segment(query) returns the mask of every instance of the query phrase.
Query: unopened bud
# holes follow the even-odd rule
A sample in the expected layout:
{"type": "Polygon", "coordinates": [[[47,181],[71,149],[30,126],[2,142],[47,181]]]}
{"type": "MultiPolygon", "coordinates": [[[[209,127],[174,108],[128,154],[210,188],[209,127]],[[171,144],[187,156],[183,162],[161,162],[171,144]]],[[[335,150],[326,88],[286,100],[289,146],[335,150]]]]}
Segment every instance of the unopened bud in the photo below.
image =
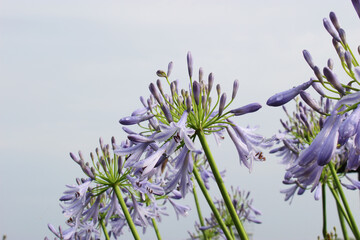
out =
{"type": "Polygon", "coordinates": [[[318,80],[323,84],[323,77],[321,73],[319,68],[316,66],[313,68],[314,72],[314,73],[318,80]]]}
{"type": "Polygon", "coordinates": [[[214,80],[214,78],[213,73],[210,73],[208,77],[208,88],[209,94],[211,92],[214,80]]]}
{"type": "Polygon", "coordinates": [[[191,96],[187,96],[186,101],[185,99],[186,102],[187,112],[190,112],[192,107],[192,101],[190,97],[191,96]]]}
{"type": "Polygon", "coordinates": [[[325,18],[323,20],[323,24],[325,28],[328,32],[336,41],[340,42],[341,40],[338,35],[336,31],[334,29],[332,25],[328,20],[329,19],[325,18]]]}
{"type": "Polygon", "coordinates": [[[221,88],[220,84],[217,84],[216,86],[217,94],[220,95],[221,93],[221,88]]]}
{"type": "Polygon", "coordinates": [[[346,33],[345,33],[344,29],[340,28],[339,31],[338,29],[339,35],[343,44],[346,45],[347,45],[346,37],[346,33]]]}
{"type": "Polygon", "coordinates": [[[200,83],[203,79],[203,70],[201,66],[199,69],[199,81],[200,83]]]}
{"type": "Polygon", "coordinates": [[[154,84],[152,82],[149,86],[149,89],[152,95],[157,101],[160,104],[158,105],[162,105],[162,101],[158,91],[157,90],[154,84]]]}
{"type": "Polygon", "coordinates": [[[169,77],[170,76],[173,68],[173,62],[172,61],[168,64],[167,77],[169,77]]]}
{"type": "Polygon", "coordinates": [[[193,93],[194,99],[196,104],[199,105],[200,91],[200,86],[198,82],[196,81],[194,81],[193,84],[193,93]]]}
{"type": "Polygon", "coordinates": [[[327,65],[329,69],[333,70],[334,63],[332,59],[330,57],[327,62],[327,65]]]}
{"type": "Polygon", "coordinates": [[[121,174],[123,165],[122,157],[120,155],[118,158],[118,173],[121,174]]]}
{"type": "Polygon", "coordinates": [[[156,83],[159,90],[162,95],[164,95],[164,94],[161,82],[158,78],[156,82],[156,83]]]}
{"type": "Polygon", "coordinates": [[[316,91],[317,92],[323,97],[325,97],[325,93],[324,93],[323,89],[322,89],[320,84],[316,82],[314,82],[313,81],[312,86],[316,91]]]}
{"type": "Polygon", "coordinates": [[[187,54],[187,58],[188,72],[190,78],[192,78],[193,70],[193,61],[192,56],[190,50],[187,54]]]}
{"type": "MultiPolygon", "coordinates": [[[[322,114],[324,114],[321,109],[321,108],[317,103],[310,95],[310,94],[304,91],[301,91],[300,94],[301,98],[313,109],[319,113],[322,114]]],[[[305,121],[304,118],[303,121],[305,121]]]]}
{"type": "Polygon", "coordinates": [[[329,16],[332,23],[336,29],[337,30],[341,29],[340,28],[340,26],[337,18],[335,13],[334,12],[330,12],[329,16]]]}
{"type": "Polygon", "coordinates": [[[303,54],[304,58],[310,67],[313,69],[315,65],[314,65],[312,57],[308,51],[307,50],[303,50],[303,54]]]}
{"type": "Polygon", "coordinates": [[[166,118],[169,123],[173,122],[173,119],[170,111],[167,105],[168,104],[163,104],[161,107],[162,110],[166,118]]]}
{"type": "Polygon", "coordinates": [[[232,99],[235,99],[236,95],[238,91],[239,85],[239,81],[236,79],[233,84],[233,86],[232,99]]]}
{"type": "Polygon", "coordinates": [[[79,163],[79,159],[77,159],[77,158],[74,154],[70,152],[70,157],[77,163],[79,163]]]}
{"type": "Polygon", "coordinates": [[[219,106],[219,118],[222,114],[226,103],[226,93],[223,93],[221,96],[219,106]]]}
{"type": "Polygon", "coordinates": [[[344,57],[345,57],[345,61],[349,70],[352,68],[352,57],[349,51],[346,51],[344,57]]]}
{"type": "Polygon", "coordinates": [[[334,88],[342,95],[344,95],[345,94],[344,89],[341,84],[338,80],[337,77],[329,68],[325,67],[323,70],[324,75],[334,88]]]}
{"type": "Polygon", "coordinates": [[[157,76],[162,77],[166,77],[167,76],[165,72],[161,70],[159,70],[156,72],[157,76]]]}

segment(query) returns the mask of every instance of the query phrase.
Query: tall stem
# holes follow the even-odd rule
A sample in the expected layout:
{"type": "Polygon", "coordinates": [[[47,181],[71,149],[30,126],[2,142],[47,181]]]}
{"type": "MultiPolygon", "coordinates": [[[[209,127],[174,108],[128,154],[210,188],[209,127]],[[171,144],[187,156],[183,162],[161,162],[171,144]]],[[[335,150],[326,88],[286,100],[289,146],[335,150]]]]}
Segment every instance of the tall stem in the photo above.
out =
{"type": "Polygon", "coordinates": [[[322,187],[322,201],[323,223],[323,227],[322,231],[324,239],[326,239],[327,233],[327,222],[326,205],[326,185],[324,182],[321,187],[322,187]]]}
{"type": "Polygon", "coordinates": [[[156,235],[158,240],[161,240],[161,237],[160,232],[157,226],[156,221],[153,217],[152,220],[151,218],[152,222],[156,235]]]}
{"type": "Polygon", "coordinates": [[[328,165],[329,165],[331,171],[332,177],[333,175],[334,184],[336,185],[337,189],[338,192],[342,201],[348,216],[351,223],[351,228],[354,235],[357,240],[360,240],[360,233],[357,227],[357,225],[351,211],[344,193],[342,189],[342,187],[337,175],[334,165],[331,161],[328,165]]]}
{"type": "Polygon", "coordinates": [[[118,199],[120,205],[122,209],[126,219],[131,231],[134,238],[134,239],[139,240],[140,240],[139,234],[138,233],[135,227],[135,226],[134,222],[133,222],[129,212],[127,208],[126,204],[121,194],[121,191],[118,185],[114,185],[113,188],[114,191],[118,199]]]}
{"type": "Polygon", "coordinates": [[[197,136],[198,136],[206,156],[214,176],[219,189],[224,200],[231,217],[239,235],[242,240],[248,240],[248,237],[246,232],[239,218],[233,205],[227,190],[221,176],[219,171],[218,170],[214,159],[211,153],[210,148],[208,144],[204,134],[202,130],[201,130],[197,132],[197,136]]]}
{"type": "MultiPolygon", "coordinates": [[[[193,193],[196,206],[199,219],[200,223],[201,226],[205,226],[203,217],[202,215],[200,206],[196,190],[196,187],[194,183],[193,186],[193,193]]],[[[208,239],[206,234],[206,230],[202,230],[204,238],[206,240],[208,239]]],[[[193,167],[196,168],[196,166],[193,167]]]]}
{"type": "Polygon", "coordinates": [[[349,238],[347,232],[346,226],[345,224],[344,217],[340,209],[340,207],[338,203],[337,202],[337,207],[339,218],[340,224],[341,226],[344,239],[345,240],[349,240],[349,238]]]}
{"type": "Polygon", "coordinates": [[[199,173],[196,166],[194,166],[193,169],[193,173],[202,192],[217,221],[219,225],[226,237],[226,238],[230,240],[233,239],[228,229],[222,219],[220,214],[219,213],[206,188],[204,183],[203,182],[199,173]]]}
{"type": "Polygon", "coordinates": [[[101,226],[106,239],[106,240],[110,240],[110,237],[107,231],[104,221],[103,217],[100,217],[99,220],[101,226]]]}

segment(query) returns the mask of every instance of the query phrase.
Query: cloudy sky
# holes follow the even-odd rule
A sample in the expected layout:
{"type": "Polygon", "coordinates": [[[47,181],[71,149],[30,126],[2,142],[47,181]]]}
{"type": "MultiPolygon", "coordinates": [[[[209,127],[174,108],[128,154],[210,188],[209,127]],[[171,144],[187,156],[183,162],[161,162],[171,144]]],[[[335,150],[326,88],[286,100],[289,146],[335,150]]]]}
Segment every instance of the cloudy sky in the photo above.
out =
{"type": "MultiPolygon", "coordinates": [[[[279,121],[284,115],[280,109],[265,106],[266,99],[275,93],[292,87],[308,80],[313,75],[302,56],[302,49],[309,49],[318,66],[324,66],[329,56],[335,60],[335,68],[340,72],[340,66],[330,39],[322,24],[322,20],[331,11],[335,11],[352,47],[356,49],[360,35],[360,22],[349,1],[321,0],[245,1],[241,0],[209,1],[154,1],[34,0],[3,0],[0,4],[0,148],[0,234],[7,234],[9,239],[41,239],[45,236],[51,236],[46,224],[64,225],[65,219],[62,215],[58,200],[65,188],[65,184],[73,184],[76,177],[83,177],[82,173],[69,157],[69,152],[81,151],[87,154],[97,147],[99,136],[108,142],[113,135],[119,141],[125,138],[118,120],[140,106],[139,96],[149,96],[148,84],[157,80],[156,69],[166,69],[169,60],[174,62],[173,77],[179,79],[184,87],[187,83],[186,54],[190,50],[194,58],[195,68],[202,67],[207,74],[213,72],[217,83],[230,94],[233,80],[239,79],[240,87],[237,99],[233,104],[241,106],[251,102],[259,102],[264,106],[258,113],[237,118],[237,122],[242,125],[260,126],[259,132],[268,137],[272,136],[280,127],[279,121]]],[[[248,225],[256,240],[316,239],[321,233],[321,203],[314,201],[312,194],[296,196],[292,204],[283,201],[284,197],[279,191],[285,187],[281,183],[285,169],[276,157],[266,155],[266,162],[256,164],[252,173],[239,166],[236,150],[230,141],[226,140],[219,148],[214,145],[213,151],[220,169],[227,169],[226,186],[234,185],[250,191],[254,199],[254,205],[263,213],[261,225],[248,225]]],[[[193,210],[188,217],[177,222],[174,215],[164,219],[159,227],[164,239],[186,239],[188,230],[192,231],[197,214],[193,210]]],[[[339,226],[334,206],[331,199],[329,226],[339,226]]],[[[359,192],[350,192],[353,211],[359,211],[359,192]]],[[[143,239],[154,239],[153,231],[149,230],[143,239]]],[[[189,205],[194,206],[189,195],[186,200],[189,205]]],[[[212,195],[219,195],[214,189],[212,195]]]]}

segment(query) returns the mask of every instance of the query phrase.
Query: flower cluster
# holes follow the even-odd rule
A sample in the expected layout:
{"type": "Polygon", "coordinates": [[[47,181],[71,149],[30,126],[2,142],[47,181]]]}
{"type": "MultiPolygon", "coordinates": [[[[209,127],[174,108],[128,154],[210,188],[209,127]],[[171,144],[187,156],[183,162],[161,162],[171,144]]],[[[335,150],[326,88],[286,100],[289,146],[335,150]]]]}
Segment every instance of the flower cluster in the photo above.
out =
{"type": "MultiPolygon", "coordinates": [[[[241,191],[239,187],[235,188],[232,187],[231,190],[233,190],[229,194],[232,200],[234,206],[238,215],[242,222],[249,222],[259,224],[262,222],[257,219],[257,216],[261,215],[260,211],[253,207],[253,199],[250,198],[250,192],[241,191]]],[[[201,231],[206,231],[208,239],[217,239],[226,238],[221,228],[219,228],[218,224],[213,214],[209,218],[205,218],[206,226],[200,226],[199,223],[195,223],[196,231],[194,234],[189,232],[191,239],[202,239],[202,235],[201,231]]],[[[215,200],[216,207],[224,221],[225,225],[232,230],[234,224],[226,208],[225,202],[221,199],[219,200],[215,200]]]]}

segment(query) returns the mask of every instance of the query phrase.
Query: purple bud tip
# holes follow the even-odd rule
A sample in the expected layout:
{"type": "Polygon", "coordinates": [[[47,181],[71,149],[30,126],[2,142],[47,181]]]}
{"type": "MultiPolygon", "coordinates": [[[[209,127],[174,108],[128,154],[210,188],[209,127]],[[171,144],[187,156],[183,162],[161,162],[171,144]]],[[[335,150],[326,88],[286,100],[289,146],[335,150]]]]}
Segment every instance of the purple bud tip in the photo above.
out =
{"type": "Polygon", "coordinates": [[[200,83],[203,79],[203,70],[201,66],[199,69],[199,81],[200,83]]]}
{"type": "Polygon", "coordinates": [[[330,12],[329,16],[332,23],[337,30],[339,30],[340,26],[335,13],[334,12],[330,12]]]}
{"type": "Polygon", "coordinates": [[[193,91],[195,103],[198,105],[199,104],[200,90],[201,90],[200,87],[199,83],[196,81],[194,81],[193,84],[193,91]]]}
{"type": "Polygon", "coordinates": [[[303,55],[305,59],[309,66],[313,69],[315,66],[313,62],[312,57],[308,51],[307,50],[303,50],[303,55]]]}
{"type": "Polygon", "coordinates": [[[173,62],[172,61],[168,64],[167,77],[169,77],[170,76],[173,68],[173,62]]]}
{"type": "Polygon", "coordinates": [[[223,93],[221,96],[219,106],[219,113],[218,113],[220,117],[222,114],[225,106],[226,100],[226,93],[223,93]]]}
{"type": "Polygon", "coordinates": [[[233,84],[233,86],[232,99],[235,99],[236,95],[238,91],[239,85],[239,81],[236,79],[233,84]]]}
{"type": "Polygon", "coordinates": [[[327,67],[326,66],[323,70],[323,72],[325,76],[327,79],[338,92],[342,95],[346,94],[345,93],[344,89],[341,84],[338,80],[335,74],[327,67]]]}
{"type": "Polygon", "coordinates": [[[79,159],[77,159],[77,158],[71,151],[70,153],[70,157],[77,163],[79,163],[79,159]]]}
{"type": "Polygon", "coordinates": [[[156,72],[157,76],[162,77],[166,77],[167,76],[165,72],[161,70],[159,70],[156,72]]]}
{"type": "Polygon", "coordinates": [[[239,108],[231,110],[230,112],[234,114],[236,116],[244,115],[245,114],[258,111],[262,106],[258,103],[253,103],[249,104],[239,108]]]}
{"type": "Polygon", "coordinates": [[[208,77],[208,92],[212,92],[211,91],[213,85],[214,79],[213,73],[210,73],[208,77]]]}
{"type": "Polygon", "coordinates": [[[192,56],[190,50],[187,54],[187,58],[188,70],[189,77],[192,78],[193,68],[193,61],[192,56]]]}
{"type": "Polygon", "coordinates": [[[216,87],[217,93],[219,96],[221,92],[221,88],[220,84],[217,84],[216,87]]]}
{"type": "Polygon", "coordinates": [[[332,25],[327,18],[324,18],[323,20],[323,24],[325,28],[332,37],[338,42],[342,41],[341,40],[340,38],[334,29],[332,25]]]}

